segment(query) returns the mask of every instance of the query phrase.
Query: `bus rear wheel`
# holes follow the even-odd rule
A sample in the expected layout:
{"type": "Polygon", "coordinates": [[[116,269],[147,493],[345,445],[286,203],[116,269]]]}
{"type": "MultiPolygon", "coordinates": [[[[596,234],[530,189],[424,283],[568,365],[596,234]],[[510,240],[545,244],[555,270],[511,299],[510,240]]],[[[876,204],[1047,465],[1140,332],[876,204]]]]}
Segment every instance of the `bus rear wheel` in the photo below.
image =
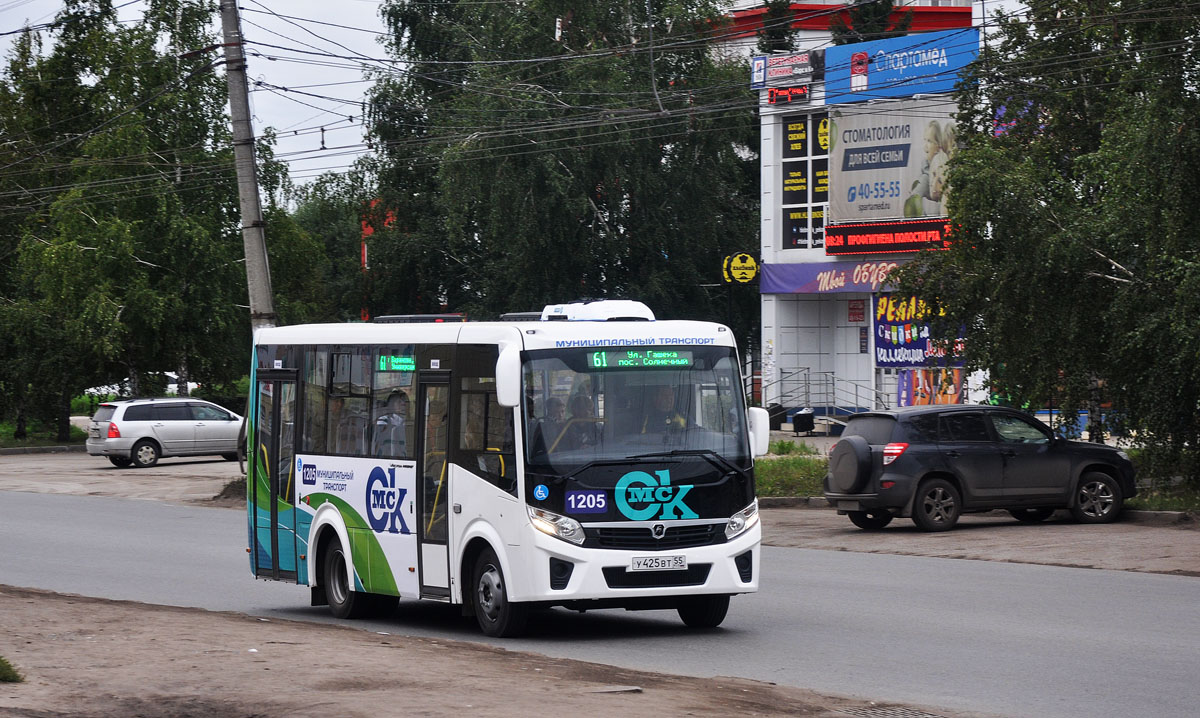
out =
{"type": "Polygon", "coordinates": [[[727,595],[704,595],[684,598],[680,602],[677,608],[679,616],[686,625],[692,628],[714,628],[720,625],[726,617],[731,597],[727,595]]]}
{"type": "Polygon", "coordinates": [[[490,548],[483,551],[476,560],[473,575],[473,600],[474,610],[478,624],[486,635],[494,637],[511,637],[519,635],[524,631],[528,616],[528,607],[521,603],[514,603],[509,600],[506,580],[499,561],[494,552],[490,548]]]}
{"type": "Polygon", "coordinates": [[[371,595],[351,590],[348,575],[348,565],[345,553],[339,541],[334,539],[327,548],[324,556],[322,577],[327,601],[334,616],[341,619],[354,619],[363,617],[371,611],[371,595]]]}

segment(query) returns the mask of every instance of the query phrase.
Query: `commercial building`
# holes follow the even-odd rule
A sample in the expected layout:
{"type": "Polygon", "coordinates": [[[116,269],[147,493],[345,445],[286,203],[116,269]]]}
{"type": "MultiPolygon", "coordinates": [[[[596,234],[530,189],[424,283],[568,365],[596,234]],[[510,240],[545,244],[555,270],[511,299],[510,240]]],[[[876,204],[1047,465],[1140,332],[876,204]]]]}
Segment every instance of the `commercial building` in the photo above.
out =
{"type": "MultiPolygon", "coordinates": [[[[751,82],[760,94],[761,217],[762,403],[814,410],[818,416],[904,404],[961,401],[965,390],[962,372],[922,321],[922,306],[889,292],[888,274],[920,251],[942,247],[947,241],[945,169],[956,148],[952,91],[961,69],[977,56],[984,3],[975,3],[973,23],[971,3],[955,2],[952,7],[937,6],[937,27],[928,22],[935,15],[915,13],[911,34],[904,37],[835,47],[814,28],[799,52],[751,57],[751,82]]],[[[793,9],[826,7],[796,3],[793,9]]]]}

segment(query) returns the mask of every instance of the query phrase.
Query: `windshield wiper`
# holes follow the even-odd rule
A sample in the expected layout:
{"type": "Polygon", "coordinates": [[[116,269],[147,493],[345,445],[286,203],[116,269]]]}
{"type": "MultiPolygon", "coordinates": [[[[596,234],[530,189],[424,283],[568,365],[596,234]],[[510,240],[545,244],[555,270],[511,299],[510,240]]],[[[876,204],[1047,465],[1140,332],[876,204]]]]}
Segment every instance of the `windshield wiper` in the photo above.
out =
{"type": "Polygon", "coordinates": [[[628,458],[635,459],[683,456],[698,456],[708,461],[717,468],[726,470],[726,476],[730,473],[735,473],[744,480],[749,479],[744,470],[740,468],[719,453],[711,449],[676,449],[674,450],[635,455],[628,458]]]}
{"type": "Polygon", "coordinates": [[[629,460],[626,458],[599,459],[584,463],[565,474],[556,474],[544,472],[527,471],[527,474],[532,474],[565,480],[570,479],[582,472],[595,466],[616,465],[626,464],[629,460]]]}

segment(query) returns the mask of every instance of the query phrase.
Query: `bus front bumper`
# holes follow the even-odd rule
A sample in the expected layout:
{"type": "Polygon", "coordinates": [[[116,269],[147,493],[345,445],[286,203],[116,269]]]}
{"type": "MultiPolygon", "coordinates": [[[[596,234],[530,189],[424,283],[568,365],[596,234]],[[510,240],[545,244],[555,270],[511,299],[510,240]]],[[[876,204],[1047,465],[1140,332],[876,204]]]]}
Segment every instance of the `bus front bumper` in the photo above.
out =
{"type": "Polygon", "coordinates": [[[761,533],[761,525],[757,522],[740,534],[721,544],[662,551],[585,548],[546,534],[529,525],[527,535],[535,550],[528,552],[528,562],[517,574],[524,579],[515,583],[510,580],[511,600],[554,603],[601,601],[608,605],[636,607],[647,599],[705,594],[738,594],[758,591],[761,533]]]}

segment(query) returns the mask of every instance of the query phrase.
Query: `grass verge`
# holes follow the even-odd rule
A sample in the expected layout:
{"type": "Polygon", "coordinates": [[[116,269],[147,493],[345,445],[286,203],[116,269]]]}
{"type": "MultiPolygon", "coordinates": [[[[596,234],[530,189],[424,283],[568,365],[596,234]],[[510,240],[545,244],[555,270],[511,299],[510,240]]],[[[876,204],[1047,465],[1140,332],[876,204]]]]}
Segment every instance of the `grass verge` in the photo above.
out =
{"type": "Polygon", "coordinates": [[[823,491],[822,484],[827,468],[827,461],[824,457],[808,455],[786,456],[759,458],[755,464],[755,476],[758,496],[765,497],[821,496],[823,491]]]}
{"type": "Polygon", "coordinates": [[[6,659],[0,656],[0,683],[14,683],[23,682],[24,678],[20,674],[6,659]]]}
{"type": "MultiPolygon", "coordinates": [[[[53,426],[49,426],[38,422],[30,422],[27,426],[27,437],[23,439],[16,439],[12,436],[16,428],[12,423],[0,422],[0,448],[24,448],[61,445],[56,439],[56,430],[53,426]]],[[[67,444],[83,444],[87,438],[87,432],[75,426],[70,426],[70,438],[67,444]]]]}
{"type": "Polygon", "coordinates": [[[1185,511],[1200,512],[1200,490],[1184,486],[1175,486],[1162,488],[1141,488],[1137,496],[1128,500],[1125,504],[1126,508],[1137,510],[1166,511],[1185,511]]]}

